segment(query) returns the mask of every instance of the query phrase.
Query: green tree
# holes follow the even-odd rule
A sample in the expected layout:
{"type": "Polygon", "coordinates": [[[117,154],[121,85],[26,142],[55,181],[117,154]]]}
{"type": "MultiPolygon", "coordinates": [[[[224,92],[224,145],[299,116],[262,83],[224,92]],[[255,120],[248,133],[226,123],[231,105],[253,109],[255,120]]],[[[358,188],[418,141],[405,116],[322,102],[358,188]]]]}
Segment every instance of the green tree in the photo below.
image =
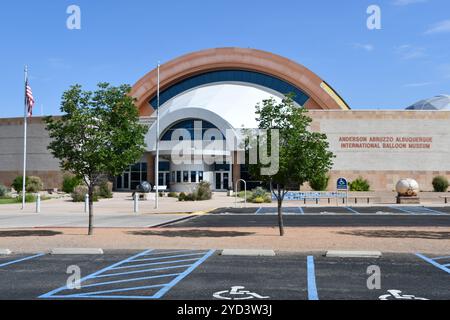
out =
{"type": "Polygon", "coordinates": [[[259,128],[267,130],[265,137],[258,136],[254,133],[247,133],[246,149],[251,154],[256,147],[259,154],[257,163],[249,163],[249,169],[252,176],[270,185],[271,192],[277,200],[278,208],[278,219],[280,236],[284,236],[284,227],[282,211],[282,206],[286,193],[290,190],[298,190],[303,183],[310,181],[319,176],[325,176],[332,166],[334,156],[332,152],[328,151],[329,145],[325,134],[310,131],[311,118],[307,114],[307,110],[296,106],[291,95],[287,95],[279,104],[273,99],[265,100],[256,106],[257,121],[259,128]],[[276,156],[278,160],[278,170],[272,172],[264,171],[268,166],[266,161],[261,161],[261,153],[270,155],[273,161],[276,156]]]}
{"type": "Polygon", "coordinates": [[[83,91],[80,85],[73,86],[63,94],[61,106],[62,117],[58,118],[49,117],[45,119],[51,141],[48,148],[56,158],[60,159],[60,164],[63,170],[82,178],[88,190],[89,200],[89,235],[93,235],[93,214],[94,187],[100,183],[103,175],[116,176],[123,172],[131,163],[135,163],[145,151],[144,137],[147,130],[146,126],[139,124],[139,114],[133,98],[129,96],[130,88],[127,84],[115,88],[107,83],[100,83],[96,91],[83,91]]]}

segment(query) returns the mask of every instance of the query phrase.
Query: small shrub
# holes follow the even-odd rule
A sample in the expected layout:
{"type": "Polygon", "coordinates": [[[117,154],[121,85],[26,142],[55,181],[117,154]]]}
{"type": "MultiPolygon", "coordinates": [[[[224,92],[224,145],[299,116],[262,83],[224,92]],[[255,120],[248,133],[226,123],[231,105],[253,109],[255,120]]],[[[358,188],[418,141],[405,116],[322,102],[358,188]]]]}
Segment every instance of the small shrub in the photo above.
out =
{"type": "Polygon", "coordinates": [[[310,181],[309,182],[310,187],[315,191],[326,191],[327,189],[330,178],[328,175],[321,175],[317,176],[310,181]]]}
{"type": "MultiPolygon", "coordinates": [[[[35,193],[40,191],[43,189],[43,185],[42,180],[38,177],[32,176],[28,177],[28,175],[25,180],[25,184],[26,192],[28,192],[35,193]]],[[[19,176],[14,179],[14,180],[11,186],[19,193],[23,192],[22,191],[23,186],[22,185],[23,181],[23,177],[19,176]]]]}
{"type": "Polygon", "coordinates": [[[256,189],[252,190],[250,197],[248,197],[248,200],[253,203],[271,203],[272,201],[271,196],[270,198],[270,193],[265,190],[265,189],[261,187],[257,187],[256,189]]]}
{"type": "Polygon", "coordinates": [[[178,196],[179,195],[175,192],[169,192],[168,195],[168,197],[173,198],[177,198],[178,196]]]}
{"type": "Polygon", "coordinates": [[[41,179],[41,178],[34,176],[30,176],[27,183],[26,184],[26,190],[27,192],[36,193],[42,190],[43,188],[43,183],[41,179]]]}
{"type": "Polygon", "coordinates": [[[207,181],[203,181],[199,183],[195,191],[193,193],[193,197],[196,199],[193,201],[202,201],[209,200],[212,198],[212,194],[211,187],[210,183],[206,182],[207,181]]]}
{"type": "Polygon", "coordinates": [[[80,186],[82,183],[82,179],[76,176],[68,175],[64,175],[63,180],[62,191],[68,194],[72,193],[74,191],[75,187],[80,186]]]}
{"type": "Polygon", "coordinates": [[[257,197],[253,199],[252,202],[258,204],[260,204],[265,203],[265,199],[262,197],[257,197]]]}
{"type": "MultiPolygon", "coordinates": [[[[26,194],[25,197],[25,202],[28,203],[36,202],[36,196],[32,194],[26,194]]],[[[18,203],[22,203],[22,198],[24,197],[20,196],[16,198],[16,200],[18,203]]],[[[42,197],[41,200],[43,200],[42,197]]]]}
{"type": "Polygon", "coordinates": [[[105,181],[101,182],[96,193],[96,195],[100,198],[110,199],[113,198],[113,191],[112,193],[113,188],[113,184],[109,181],[105,181]]]}
{"type": "Polygon", "coordinates": [[[4,185],[0,184],[0,197],[5,197],[8,191],[6,187],[4,185]]]}
{"type": "MultiPolygon", "coordinates": [[[[71,194],[71,195],[73,202],[84,202],[86,194],[88,194],[88,188],[85,186],[77,186],[71,194]]],[[[93,200],[94,202],[98,201],[98,192],[94,191],[93,200]]]]}
{"type": "MultiPolygon", "coordinates": [[[[11,186],[15,191],[19,193],[22,192],[23,184],[23,176],[17,176],[14,180],[11,186]]],[[[25,184],[27,185],[29,181],[29,177],[26,177],[25,181],[27,182],[25,184]]]]}
{"type": "Polygon", "coordinates": [[[442,176],[435,176],[432,182],[433,187],[435,192],[447,192],[447,190],[449,186],[449,182],[447,178],[442,176]]]}
{"type": "Polygon", "coordinates": [[[186,194],[183,192],[181,192],[178,197],[178,200],[181,201],[185,201],[186,197],[186,194]]]}
{"type": "Polygon", "coordinates": [[[197,201],[197,197],[195,193],[190,193],[186,195],[184,201],[197,201]]]}
{"type": "Polygon", "coordinates": [[[365,179],[361,177],[358,178],[349,184],[350,190],[351,191],[370,191],[370,185],[368,181],[368,180],[365,179]]]}

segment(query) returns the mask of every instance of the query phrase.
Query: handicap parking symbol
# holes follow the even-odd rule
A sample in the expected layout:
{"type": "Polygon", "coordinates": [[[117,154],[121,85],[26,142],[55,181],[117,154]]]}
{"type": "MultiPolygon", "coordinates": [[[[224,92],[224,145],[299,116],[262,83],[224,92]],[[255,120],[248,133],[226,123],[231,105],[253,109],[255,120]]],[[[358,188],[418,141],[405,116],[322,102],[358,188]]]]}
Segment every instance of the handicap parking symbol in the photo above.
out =
{"type": "Polygon", "coordinates": [[[389,294],[386,294],[379,297],[380,300],[428,300],[428,299],[420,297],[417,297],[413,295],[406,295],[402,294],[402,291],[398,290],[388,290],[389,294]]]}
{"type": "Polygon", "coordinates": [[[217,299],[226,300],[240,300],[261,299],[270,299],[270,297],[268,296],[262,296],[256,293],[245,290],[245,287],[241,286],[233,286],[230,290],[220,291],[213,294],[213,297],[217,299]]]}

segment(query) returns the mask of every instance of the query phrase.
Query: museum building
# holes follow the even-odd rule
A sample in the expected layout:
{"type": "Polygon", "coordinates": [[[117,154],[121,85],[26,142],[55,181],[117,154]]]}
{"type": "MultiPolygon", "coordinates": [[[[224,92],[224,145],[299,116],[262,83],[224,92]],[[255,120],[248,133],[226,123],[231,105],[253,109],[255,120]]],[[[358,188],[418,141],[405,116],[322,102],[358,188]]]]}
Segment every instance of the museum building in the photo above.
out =
{"type": "MultiPolygon", "coordinates": [[[[310,70],[291,60],[271,53],[253,49],[231,48],[218,48],[191,53],[163,64],[160,69],[160,99],[159,104],[160,126],[159,137],[160,143],[159,174],[155,177],[156,147],[157,134],[156,119],[158,78],[156,69],[149,72],[133,86],[131,94],[135,98],[141,121],[149,126],[146,138],[147,150],[140,161],[131,165],[123,174],[114,178],[114,188],[119,191],[133,190],[143,181],[154,183],[157,178],[159,183],[174,191],[190,191],[201,181],[209,181],[216,192],[232,189],[242,179],[252,182],[245,166],[236,160],[239,156],[239,141],[242,136],[242,128],[257,128],[255,109],[256,104],[271,97],[279,101],[288,93],[293,93],[296,107],[309,109],[309,116],[313,119],[312,130],[327,134],[331,150],[336,156],[332,170],[329,189],[333,191],[336,178],[344,177],[351,181],[360,176],[369,180],[372,190],[392,191],[400,178],[415,178],[423,190],[431,190],[433,177],[440,174],[450,178],[450,97],[444,95],[421,101],[404,110],[352,110],[332,86],[310,70]],[[188,163],[173,162],[173,144],[184,140],[193,142],[188,156],[195,161],[188,163]],[[222,140],[226,142],[223,148],[210,148],[211,142],[222,140]],[[174,137],[181,129],[185,134],[174,141],[174,137]],[[210,161],[202,161],[206,155],[210,161]]],[[[47,189],[60,188],[63,174],[59,168],[59,162],[46,150],[49,140],[42,118],[34,117],[29,120],[28,175],[41,176],[47,189]]],[[[23,118],[0,119],[0,182],[8,186],[17,175],[21,175],[22,166],[23,118]]]]}

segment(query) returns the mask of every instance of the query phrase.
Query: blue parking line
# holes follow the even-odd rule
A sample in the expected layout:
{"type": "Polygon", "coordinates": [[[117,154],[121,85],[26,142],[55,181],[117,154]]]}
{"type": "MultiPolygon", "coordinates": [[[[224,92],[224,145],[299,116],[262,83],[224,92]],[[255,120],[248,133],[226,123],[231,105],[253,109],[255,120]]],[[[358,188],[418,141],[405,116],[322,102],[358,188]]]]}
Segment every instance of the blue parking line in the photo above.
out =
{"type": "Polygon", "coordinates": [[[357,211],[350,207],[345,207],[345,208],[353,213],[353,214],[360,215],[360,212],[357,211]]]}
{"type": "Polygon", "coordinates": [[[83,288],[93,287],[105,285],[121,283],[137,281],[145,280],[162,278],[167,277],[179,276],[179,273],[175,273],[173,274],[167,274],[152,276],[142,277],[127,279],[117,280],[113,281],[109,281],[97,283],[95,283],[87,285],[83,285],[83,288]]]}
{"type": "Polygon", "coordinates": [[[306,214],[305,213],[302,207],[298,207],[300,211],[300,214],[302,215],[306,214]]]}
{"type": "Polygon", "coordinates": [[[443,265],[438,263],[433,259],[425,256],[419,253],[416,253],[416,256],[420,258],[438,268],[449,274],[450,274],[450,270],[447,266],[449,265],[443,265]]]}
{"type": "Polygon", "coordinates": [[[439,260],[446,259],[450,259],[450,256],[443,256],[439,257],[433,258],[433,260],[439,260]]]}
{"type": "Polygon", "coordinates": [[[307,259],[307,275],[308,295],[308,299],[311,300],[319,300],[316,283],[315,268],[314,261],[314,257],[312,256],[308,256],[307,259]]]}
{"type": "Polygon", "coordinates": [[[40,257],[45,255],[45,253],[41,253],[37,254],[23,258],[22,258],[5,263],[1,264],[0,263],[0,268],[3,267],[17,263],[29,260],[40,257]]]}
{"type": "Polygon", "coordinates": [[[215,251],[216,250],[210,250],[200,259],[189,268],[182,273],[169,283],[168,285],[164,287],[154,295],[154,299],[159,299],[165,295],[168,291],[183,279],[186,277],[199,266],[211,256],[215,251]]]}
{"type": "MultiPolygon", "coordinates": [[[[165,252],[171,256],[161,256],[145,260],[161,260],[179,257],[203,255],[194,259],[189,259],[166,261],[160,261],[147,264],[122,266],[137,261],[140,257],[149,255],[152,250],[147,250],[100,270],[81,279],[80,283],[90,280],[95,280],[99,281],[100,278],[111,278],[100,282],[94,282],[86,285],[82,285],[82,289],[87,288],[95,288],[99,291],[94,291],[70,294],[65,295],[60,293],[69,289],[67,285],[40,296],[39,298],[69,298],[122,299],[159,299],[178,283],[187,276],[216,251],[212,250],[205,252],[174,255],[175,251],[165,252]],[[115,270],[130,267],[141,267],[149,265],[176,263],[187,261],[196,260],[192,263],[179,265],[174,265],[124,272],[114,272],[115,270]],[[155,288],[160,290],[155,293],[147,291],[141,295],[136,296],[126,295],[118,295],[117,293],[151,289],[155,288]],[[163,274],[136,276],[113,279],[116,277],[126,275],[134,275],[140,273],[148,273],[153,271],[163,271],[163,274]],[[161,279],[164,278],[174,278],[166,280],[169,282],[162,284],[151,284],[152,279],[161,279]],[[141,286],[133,286],[132,282],[143,281],[150,280],[149,285],[141,286]],[[114,285],[115,284],[125,284],[126,287],[106,288],[98,288],[102,286],[114,285]],[[178,271],[173,269],[184,268],[178,271]],[[175,270],[171,272],[168,270],[175,270]]],[[[159,252],[154,252],[156,256],[159,252]]]]}
{"type": "Polygon", "coordinates": [[[435,210],[425,207],[423,207],[423,209],[428,211],[431,212],[436,213],[438,215],[445,215],[447,214],[436,210],[435,210]]]}
{"type": "Polygon", "coordinates": [[[259,208],[258,209],[255,213],[256,215],[260,214],[260,211],[264,208],[261,207],[259,208]]]}
{"type": "MultiPolygon", "coordinates": [[[[137,254],[126,259],[118,262],[112,265],[100,270],[81,279],[78,281],[81,283],[87,280],[94,278],[98,275],[102,273],[110,270],[115,267],[128,262],[140,256],[148,253],[149,252],[153,251],[153,249],[149,249],[137,254]]],[[[57,293],[68,289],[67,285],[64,286],[56,289],[40,296],[38,297],[41,298],[50,298],[57,293]]]]}
{"type": "Polygon", "coordinates": [[[116,273],[110,273],[106,274],[96,275],[95,278],[101,278],[115,276],[122,275],[126,275],[140,273],[148,272],[153,271],[158,271],[175,269],[184,267],[188,267],[191,265],[189,264],[187,265],[179,265],[167,267],[159,268],[146,269],[142,270],[132,271],[116,273]]]}
{"type": "MultiPolygon", "coordinates": [[[[193,256],[200,255],[204,254],[201,251],[200,253],[196,253],[177,255],[169,256],[150,258],[133,260],[133,262],[140,261],[151,261],[167,259],[182,257],[193,256]]],[[[111,268],[114,269],[119,269],[137,266],[139,265],[132,265],[134,266],[117,267],[111,268]]],[[[143,267],[146,264],[142,264],[143,267]]]]}
{"type": "Polygon", "coordinates": [[[401,207],[390,206],[389,208],[394,209],[407,213],[411,215],[416,215],[417,213],[407,210],[401,207]]]}

